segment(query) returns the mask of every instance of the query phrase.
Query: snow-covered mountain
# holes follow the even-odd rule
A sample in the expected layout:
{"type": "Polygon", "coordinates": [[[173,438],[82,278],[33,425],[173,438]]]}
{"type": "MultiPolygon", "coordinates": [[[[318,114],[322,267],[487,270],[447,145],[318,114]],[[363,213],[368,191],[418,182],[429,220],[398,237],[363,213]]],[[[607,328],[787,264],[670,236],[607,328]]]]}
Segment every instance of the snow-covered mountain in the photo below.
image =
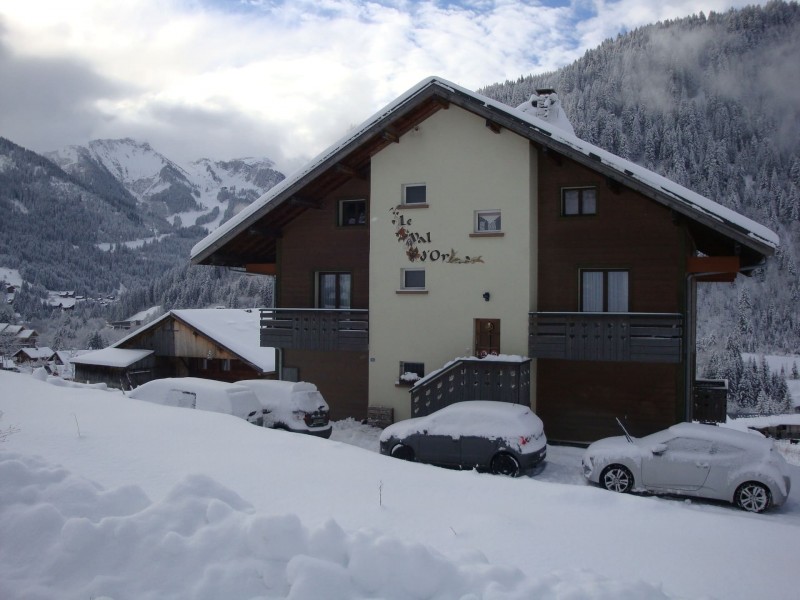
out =
{"type": "Polygon", "coordinates": [[[284,178],[274,167],[274,163],[268,159],[245,158],[222,162],[203,159],[182,166],[158,152],[148,144],[126,138],[114,140],[93,140],[86,146],[70,146],[45,155],[79,181],[95,186],[102,181],[103,188],[122,196],[126,194],[136,202],[142,211],[168,219],[177,226],[201,225],[212,230],[284,178]]]}

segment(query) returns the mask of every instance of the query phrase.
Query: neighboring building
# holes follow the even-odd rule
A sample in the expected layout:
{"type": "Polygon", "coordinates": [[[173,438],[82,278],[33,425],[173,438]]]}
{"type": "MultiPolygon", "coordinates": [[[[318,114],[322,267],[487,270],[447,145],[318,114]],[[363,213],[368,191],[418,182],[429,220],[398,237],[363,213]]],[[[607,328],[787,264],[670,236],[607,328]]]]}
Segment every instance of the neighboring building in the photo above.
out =
{"type": "Polygon", "coordinates": [[[614,418],[624,418],[635,435],[647,433],[691,417],[695,361],[695,294],[698,281],[728,281],[761,265],[778,245],[777,236],[768,229],[650,171],[576,138],[550,89],[515,110],[435,77],[420,83],[200,242],[192,250],[192,263],[235,267],[276,275],[276,309],[264,311],[261,343],[278,349],[281,378],[314,381],[331,405],[333,418],[366,417],[368,407],[390,407],[396,421],[420,414],[455,398],[510,398],[520,390],[544,421],[548,439],[584,442],[619,432],[614,418]],[[507,361],[454,361],[459,356],[512,355],[507,361]],[[410,389],[409,383],[452,362],[445,370],[410,389]]]}
{"type": "Polygon", "coordinates": [[[23,347],[13,354],[12,358],[18,366],[36,367],[43,366],[53,359],[55,352],[48,347],[35,348],[23,347]]]}
{"type": "Polygon", "coordinates": [[[13,325],[6,323],[0,323],[0,351],[6,349],[12,352],[22,348],[34,348],[38,341],[38,334],[35,330],[29,329],[21,325],[13,325]]]}
{"type": "Polygon", "coordinates": [[[161,306],[155,306],[137,313],[126,319],[110,322],[109,325],[114,329],[131,329],[135,327],[139,327],[142,323],[158,314],[161,310],[161,306]]]}
{"type": "Polygon", "coordinates": [[[170,311],[115,343],[111,347],[72,358],[76,381],[95,383],[104,382],[113,387],[130,389],[152,379],[189,376],[228,381],[275,377],[275,353],[273,349],[261,347],[259,343],[259,311],[242,309],[188,309],[170,311]]]}

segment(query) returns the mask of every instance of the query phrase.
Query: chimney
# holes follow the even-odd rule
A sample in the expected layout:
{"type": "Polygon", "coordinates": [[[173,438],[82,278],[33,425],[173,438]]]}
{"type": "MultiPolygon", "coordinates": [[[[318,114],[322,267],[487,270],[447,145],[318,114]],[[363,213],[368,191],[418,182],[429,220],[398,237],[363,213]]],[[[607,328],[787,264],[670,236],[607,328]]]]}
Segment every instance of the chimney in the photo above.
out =
{"type": "Polygon", "coordinates": [[[539,118],[569,134],[574,135],[574,130],[562,108],[560,100],[554,89],[550,88],[537,88],[528,100],[517,107],[517,109],[539,118]]]}

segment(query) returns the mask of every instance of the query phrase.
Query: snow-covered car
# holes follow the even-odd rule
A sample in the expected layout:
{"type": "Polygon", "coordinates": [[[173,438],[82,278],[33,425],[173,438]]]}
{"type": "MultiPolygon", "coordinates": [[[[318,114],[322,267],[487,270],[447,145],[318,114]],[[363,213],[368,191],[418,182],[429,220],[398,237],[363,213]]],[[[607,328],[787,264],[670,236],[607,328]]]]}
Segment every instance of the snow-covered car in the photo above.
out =
{"type": "Polygon", "coordinates": [[[152,380],[141,385],[128,393],[129,397],[169,406],[197,409],[233,415],[244,419],[259,426],[263,425],[265,412],[255,394],[245,386],[201,378],[187,377],[183,378],[167,378],[152,380]]]}
{"type": "Polygon", "coordinates": [[[585,451],[582,461],[584,474],[587,479],[609,490],[619,492],[641,491],[659,494],[682,495],[728,501],[748,511],[761,512],[772,506],[778,506],[784,503],[789,493],[791,482],[785,460],[775,448],[772,441],[755,432],[751,433],[718,426],[693,423],[681,423],[639,439],[627,435],[603,439],[592,443],[585,451]]]}
{"type": "Polygon", "coordinates": [[[380,453],[407,460],[465,469],[487,470],[493,473],[514,476],[531,469],[543,461],[546,455],[546,440],[542,422],[528,406],[503,402],[476,400],[454,403],[427,416],[414,418],[395,423],[385,428],[380,437],[380,453]]]}
{"type": "Polygon", "coordinates": [[[329,406],[314,384],[307,382],[295,382],[271,380],[243,380],[236,383],[250,389],[255,395],[264,411],[264,426],[293,432],[310,434],[329,439],[332,430],[329,420],[329,406]]]}

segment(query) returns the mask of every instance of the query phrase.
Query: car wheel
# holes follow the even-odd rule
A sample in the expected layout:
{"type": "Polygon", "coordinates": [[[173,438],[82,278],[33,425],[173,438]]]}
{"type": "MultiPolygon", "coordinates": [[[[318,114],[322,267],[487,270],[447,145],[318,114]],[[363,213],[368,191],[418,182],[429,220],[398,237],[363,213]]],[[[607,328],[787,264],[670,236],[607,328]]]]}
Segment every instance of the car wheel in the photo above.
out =
{"type": "Polygon", "coordinates": [[[415,457],[414,450],[410,447],[406,445],[402,444],[397,444],[392,448],[391,452],[391,456],[403,460],[414,461],[415,457]]]}
{"type": "Polygon", "coordinates": [[[520,474],[520,468],[519,463],[516,458],[509,454],[505,453],[500,453],[493,458],[491,464],[491,473],[516,477],[520,474]]]}
{"type": "Polygon", "coordinates": [[[735,504],[744,510],[757,513],[764,512],[771,504],[771,496],[767,487],[760,483],[751,481],[743,484],[738,487],[734,497],[735,504]]]}
{"type": "Polygon", "coordinates": [[[632,474],[629,469],[621,465],[616,464],[606,467],[602,472],[600,478],[601,485],[607,490],[622,493],[627,493],[631,491],[633,487],[634,481],[632,474]]]}

